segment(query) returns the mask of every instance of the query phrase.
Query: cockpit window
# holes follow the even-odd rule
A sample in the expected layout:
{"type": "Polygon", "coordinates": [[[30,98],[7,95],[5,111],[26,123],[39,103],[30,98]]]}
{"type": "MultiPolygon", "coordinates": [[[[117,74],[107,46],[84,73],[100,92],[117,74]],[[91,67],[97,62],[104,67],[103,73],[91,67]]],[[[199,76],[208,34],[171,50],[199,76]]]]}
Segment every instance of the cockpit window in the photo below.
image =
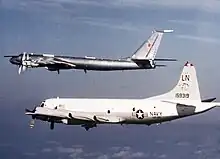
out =
{"type": "Polygon", "coordinates": [[[40,106],[40,107],[44,107],[44,105],[45,101],[43,101],[40,106]]]}

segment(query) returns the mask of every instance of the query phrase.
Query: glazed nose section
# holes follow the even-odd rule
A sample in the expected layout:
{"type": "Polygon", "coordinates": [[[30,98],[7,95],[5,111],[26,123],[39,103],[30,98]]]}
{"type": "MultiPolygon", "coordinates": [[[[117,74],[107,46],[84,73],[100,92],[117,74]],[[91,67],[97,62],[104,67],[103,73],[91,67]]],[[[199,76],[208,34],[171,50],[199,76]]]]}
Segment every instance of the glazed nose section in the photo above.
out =
{"type": "Polygon", "coordinates": [[[17,59],[17,57],[11,57],[9,61],[10,61],[10,63],[17,65],[21,64],[20,63],[17,59]]]}
{"type": "Polygon", "coordinates": [[[9,63],[15,64],[15,57],[11,57],[9,61],[11,62],[9,63]]]}

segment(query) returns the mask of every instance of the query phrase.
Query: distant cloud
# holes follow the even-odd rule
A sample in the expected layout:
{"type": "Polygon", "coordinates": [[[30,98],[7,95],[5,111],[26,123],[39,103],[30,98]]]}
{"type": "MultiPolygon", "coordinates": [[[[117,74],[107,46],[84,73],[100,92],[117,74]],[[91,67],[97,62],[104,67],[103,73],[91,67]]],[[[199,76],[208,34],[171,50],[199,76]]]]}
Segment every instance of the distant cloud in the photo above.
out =
{"type": "Polygon", "coordinates": [[[167,155],[163,154],[161,155],[160,155],[157,157],[161,159],[162,158],[167,158],[167,155]]]}
{"type": "Polygon", "coordinates": [[[202,154],[202,150],[197,150],[193,153],[198,155],[202,154]]]}
{"type": "Polygon", "coordinates": [[[48,141],[45,143],[49,144],[60,145],[60,143],[56,141],[48,141]]]}
{"type": "Polygon", "coordinates": [[[132,154],[131,153],[131,158],[143,158],[147,156],[145,153],[141,152],[136,152],[132,154]]]}
{"type": "Polygon", "coordinates": [[[77,153],[76,154],[84,152],[83,151],[83,149],[82,148],[78,148],[70,147],[71,148],[63,147],[57,147],[58,152],[63,153],[75,153],[73,154],[77,153]]]}
{"type": "Polygon", "coordinates": [[[105,154],[103,155],[101,155],[96,158],[98,159],[109,159],[109,156],[105,154]]]}
{"type": "Polygon", "coordinates": [[[176,37],[181,39],[196,40],[197,41],[209,43],[220,44],[220,39],[218,39],[210,37],[195,36],[193,35],[176,35],[176,37]]]}
{"type": "MultiPolygon", "coordinates": [[[[78,22],[86,24],[91,26],[102,27],[126,31],[132,31],[141,32],[150,28],[149,23],[147,25],[142,21],[138,22],[133,22],[127,19],[120,19],[114,18],[110,19],[107,13],[103,10],[99,11],[94,7],[104,7],[113,8],[130,7],[134,8],[138,7],[142,8],[162,7],[173,7],[174,9],[179,8],[190,8],[192,7],[197,9],[210,10],[210,12],[220,12],[219,8],[220,6],[220,2],[212,0],[203,0],[201,1],[197,0],[193,1],[187,0],[183,1],[169,0],[164,1],[162,0],[153,1],[139,0],[101,0],[103,1],[95,0],[38,0],[30,1],[22,0],[18,1],[14,0],[2,0],[2,6],[6,8],[12,8],[16,10],[22,10],[29,13],[38,13],[35,15],[42,15],[39,17],[58,23],[68,23],[78,22]],[[100,12],[101,16],[99,14],[93,14],[97,11],[97,13],[100,12]],[[106,13],[102,15],[102,12],[106,13]],[[86,15],[88,17],[82,17],[86,15]]],[[[170,20],[169,22],[186,24],[188,25],[192,22],[181,20],[170,20]]],[[[193,21],[192,24],[196,24],[193,21]]]]}
{"type": "Polygon", "coordinates": [[[24,153],[24,155],[29,157],[34,156],[38,155],[37,154],[32,152],[28,152],[24,153]]]}
{"type": "Polygon", "coordinates": [[[129,154],[130,154],[128,150],[122,150],[118,152],[117,152],[112,155],[113,158],[128,158],[129,154]]]}
{"type": "Polygon", "coordinates": [[[100,157],[106,156],[108,155],[103,155],[103,153],[97,152],[88,152],[90,153],[86,153],[85,152],[84,157],[89,157],[90,158],[99,156],[100,157]]]}
{"type": "Polygon", "coordinates": [[[117,151],[121,149],[121,147],[119,146],[114,146],[108,149],[111,149],[109,150],[117,151]]]}
{"type": "Polygon", "coordinates": [[[128,23],[130,22],[119,21],[107,19],[96,18],[84,17],[79,17],[73,19],[75,20],[73,21],[83,23],[88,25],[98,27],[102,27],[106,28],[119,30],[126,31],[143,32],[141,31],[148,30],[150,28],[149,25],[145,26],[136,24],[128,23]]]}
{"type": "Polygon", "coordinates": [[[35,5],[39,5],[42,7],[63,7],[64,9],[68,9],[71,5],[73,6],[80,5],[99,7],[117,8],[128,7],[134,7],[145,8],[149,6],[155,5],[156,6],[163,6],[176,9],[179,8],[187,9],[188,8],[192,8],[199,9],[204,11],[213,12],[219,13],[220,12],[219,7],[220,9],[220,1],[212,0],[186,0],[182,1],[170,0],[163,1],[165,0],[148,1],[144,0],[100,0],[102,1],[96,0],[36,0],[32,1],[20,0],[19,2],[15,0],[3,0],[2,3],[3,6],[12,7],[26,7],[35,5]]]}
{"type": "Polygon", "coordinates": [[[160,144],[166,143],[164,142],[166,141],[161,140],[156,140],[155,143],[160,144]]]}
{"type": "Polygon", "coordinates": [[[118,159],[116,158],[125,159],[130,159],[141,158],[145,158],[149,156],[145,152],[137,151],[133,150],[132,148],[128,146],[120,147],[110,147],[107,152],[88,152],[85,150],[83,145],[74,145],[70,147],[59,146],[54,149],[48,148],[44,148],[40,151],[46,153],[56,153],[54,152],[66,154],[70,157],[73,158],[88,158],[107,159],[118,159]]]}
{"type": "Polygon", "coordinates": [[[48,152],[51,152],[53,150],[50,148],[45,148],[41,151],[46,153],[48,152]]]}
{"type": "Polygon", "coordinates": [[[118,21],[111,19],[111,20],[109,19],[99,18],[83,17],[77,17],[73,19],[76,23],[77,21],[79,22],[87,24],[93,26],[104,27],[112,29],[117,29],[127,31],[141,31],[149,29],[149,25],[144,27],[140,25],[134,24],[127,22],[118,21]]]}
{"type": "Polygon", "coordinates": [[[183,141],[179,142],[175,145],[180,146],[189,146],[190,144],[190,142],[186,142],[183,141]]]}
{"type": "Polygon", "coordinates": [[[83,148],[77,148],[73,147],[67,148],[69,147],[65,147],[59,146],[61,147],[57,147],[57,151],[60,153],[68,153],[70,157],[74,158],[79,157],[82,153],[83,155],[83,148]]]}
{"type": "Polygon", "coordinates": [[[168,22],[177,24],[186,25],[196,25],[195,20],[194,22],[190,20],[174,19],[170,19],[172,20],[168,20],[168,22]]]}
{"type": "Polygon", "coordinates": [[[111,157],[114,158],[121,158],[125,159],[140,158],[146,158],[147,156],[147,154],[143,152],[135,152],[130,148],[132,147],[122,147],[118,149],[117,150],[117,151],[112,154],[111,157]]]}
{"type": "Polygon", "coordinates": [[[195,27],[198,29],[196,30],[204,29],[204,30],[206,33],[215,32],[216,29],[217,31],[219,22],[217,21],[207,21],[195,19],[194,20],[190,20],[176,19],[172,19],[167,21],[170,23],[182,25],[188,25],[186,26],[193,28],[191,27],[195,27]]]}
{"type": "Polygon", "coordinates": [[[161,0],[150,1],[142,0],[127,0],[129,1],[124,0],[123,2],[124,2],[130,5],[137,6],[152,5],[156,5],[172,7],[177,8],[195,8],[200,9],[213,12],[219,12],[219,10],[220,2],[215,0],[186,0],[182,1],[170,0],[165,0],[167,1],[161,0]],[[199,8],[198,7],[199,5],[199,8]]]}

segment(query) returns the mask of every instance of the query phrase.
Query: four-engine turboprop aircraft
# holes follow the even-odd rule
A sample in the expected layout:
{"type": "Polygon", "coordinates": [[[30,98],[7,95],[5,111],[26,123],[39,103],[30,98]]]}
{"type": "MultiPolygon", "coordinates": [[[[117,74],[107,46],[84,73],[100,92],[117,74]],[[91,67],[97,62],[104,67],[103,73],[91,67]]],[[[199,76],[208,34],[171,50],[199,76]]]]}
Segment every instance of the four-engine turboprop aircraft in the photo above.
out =
{"type": "Polygon", "coordinates": [[[164,30],[160,31],[155,29],[149,39],[144,42],[135,52],[131,57],[114,60],[112,59],[104,59],[92,57],[81,57],[61,56],[57,56],[50,54],[43,54],[27,53],[25,52],[17,56],[13,55],[8,55],[4,57],[10,57],[10,63],[14,64],[19,66],[19,74],[29,68],[43,67],[50,71],[57,71],[59,75],[59,70],[70,69],[82,69],[86,73],[87,70],[102,71],[130,70],[145,69],[153,69],[157,67],[163,67],[167,65],[157,64],[156,65],[155,61],[177,61],[174,59],[169,59],[155,58],[158,49],[162,38],[163,34],[173,32],[173,30],[164,30]]]}
{"type": "Polygon", "coordinates": [[[34,120],[37,119],[50,122],[50,128],[53,129],[54,127],[54,123],[63,123],[69,125],[80,125],[87,130],[90,128],[95,127],[99,124],[144,124],[148,125],[165,122],[177,119],[202,113],[206,112],[213,108],[220,106],[220,103],[212,102],[215,98],[208,99],[203,101],[201,101],[199,88],[197,78],[195,67],[191,63],[187,62],[184,67],[179,80],[176,86],[172,90],[167,93],[160,95],[144,99],[106,99],[62,98],[54,98],[48,99],[44,101],[38,106],[31,110],[26,109],[26,115],[32,116],[31,128],[34,126],[34,120]]]}

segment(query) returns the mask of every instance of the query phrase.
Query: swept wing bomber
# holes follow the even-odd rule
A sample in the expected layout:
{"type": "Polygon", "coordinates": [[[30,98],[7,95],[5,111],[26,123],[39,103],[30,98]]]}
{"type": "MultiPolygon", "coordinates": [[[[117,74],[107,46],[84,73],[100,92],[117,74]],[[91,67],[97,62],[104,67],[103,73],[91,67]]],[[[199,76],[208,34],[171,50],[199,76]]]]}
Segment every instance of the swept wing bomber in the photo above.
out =
{"type": "Polygon", "coordinates": [[[7,55],[3,57],[10,57],[9,61],[12,64],[19,66],[19,71],[18,69],[19,74],[24,71],[28,68],[34,68],[41,67],[45,68],[50,71],[56,71],[60,74],[60,70],[71,69],[79,69],[84,70],[85,74],[87,70],[100,71],[105,71],[128,70],[149,69],[153,69],[157,67],[162,67],[167,65],[158,64],[154,61],[176,61],[176,59],[171,59],[155,58],[163,35],[165,33],[170,33],[174,30],[154,30],[152,34],[149,39],[145,41],[135,52],[131,57],[124,58],[118,59],[108,59],[92,57],[81,57],[61,56],[57,56],[50,54],[42,54],[28,53],[24,52],[18,55],[7,55]]]}

